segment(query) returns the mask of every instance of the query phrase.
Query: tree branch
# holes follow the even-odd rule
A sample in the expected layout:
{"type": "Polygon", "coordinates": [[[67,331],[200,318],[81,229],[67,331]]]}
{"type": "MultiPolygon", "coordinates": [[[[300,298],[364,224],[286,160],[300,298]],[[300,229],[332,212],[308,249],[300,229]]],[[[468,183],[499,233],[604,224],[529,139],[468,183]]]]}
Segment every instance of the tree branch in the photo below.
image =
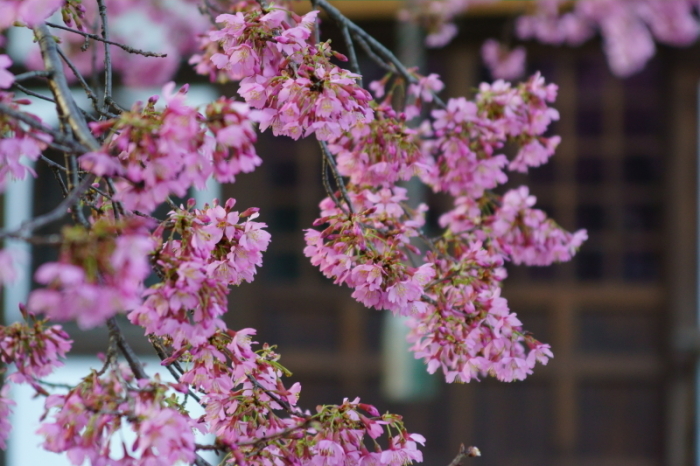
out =
{"type": "Polygon", "coordinates": [[[347,26],[343,25],[342,24],[341,28],[346,46],[348,50],[348,54],[350,65],[352,71],[360,76],[358,83],[359,87],[363,87],[361,75],[361,71],[352,39],[347,26]]]}
{"type": "Polygon", "coordinates": [[[336,206],[340,209],[344,211],[343,207],[336,195],[334,191],[331,187],[329,182],[328,173],[327,160],[325,156],[322,156],[322,182],[327,195],[331,198],[336,206]]]}
{"type": "MultiPolygon", "coordinates": [[[[392,52],[372,36],[346,17],[335,7],[331,5],[325,0],[314,0],[315,3],[325,10],[328,15],[332,18],[340,25],[349,29],[352,34],[359,38],[364,40],[368,46],[372,48],[379,56],[393,65],[398,73],[405,79],[407,83],[415,84],[419,81],[392,52]]],[[[432,93],[435,103],[443,108],[447,105],[433,92],[432,93]]]]}
{"type": "Polygon", "coordinates": [[[342,177],[337,170],[337,166],[333,157],[329,150],[326,142],[318,140],[319,144],[321,148],[323,156],[328,163],[335,180],[336,184],[342,195],[342,196],[348,207],[349,213],[352,215],[353,211],[352,205],[350,201],[349,195],[342,177]]]}
{"type": "Polygon", "coordinates": [[[450,462],[448,466],[460,466],[461,462],[466,458],[471,457],[480,457],[481,454],[478,448],[474,446],[472,446],[465,448],[464,444],[460,444],[460,449],[456,457],[450,462]]]}
{"type": "Polygon", "coordinates": [[[366,41],[359,36],[355,36],[355,38],[367,55],[378,65],[385,70],[396,74],[396,69],[387,63],[372,51],[370,47],[366,42],[366,41]]]}
{"type": "MultiPolygon", "coordinates": [[[[348,50],[348,56],[350,63],[351,70],[356,74],[361,75],[359,64],[352,39],[348,29],[347,18],[343,17],[346,20],[341,20],[339,16],[334,16],[333,18],[340,28],[342,33],[345,44],[348,50]]],[[[315,9],[319,7],[319,3],[318,0],[311,0],[312,5],[315,9]]],[[[362,78],[360,78],[358,83],[362,88],[362,78]]],[[[317,23],[316,28],[317,32],[319,28],[317,23]]],[[[318,37],[316,42],[319,42],[318,37]]]]}
{"type": "MultiPolygon", "coordinates": [[[[112,72],[111,53],[109,44],[105,42],[104,45],[104,54],[105,52],[104,61],[105,82],[104,97],[104,111],[111,104],[112,98],[113,77],[112,72]]],[[[106,6],[103,0],[97,0],[98,8],[101,21],[101,34],[104,42],[109,39],[107,15],[106,12],[106,6]]]]}
{"type": "Polygon", "coordinates": [[[66,63],[78,80],[81,86],[86,93],[89,99],[93,102],[93,106],[95,110],[99,112],[98,100],[96,96],[81,74],[72,62],[58,46],[57,51],[65,63],[66,63]]]}
{"type": "Polygon", "coordinates": [[[348,28],[354,35],[358,35],[382,57],[386,60],[393,64],[397,71],[410,83],[416,83],[416,79],[396,56],[384,46],[365,31],[346,17],[335,7],[331,5],[325,0],[314,0],[322,9],[342,27],[348,28]]]}
{"type": "Polygon", "coordinates": [[[31,116],[22,112],[16,110],[4,104],[0,103],[0,114],[4,114],[10,117],[22,122],[35,129],[51,136],[53,140],[69,147],[59,148],[59,150],[85,152],[87,152],[86,148],[76,141],[53,129],[44,125],[42,122],[31,116]]]}
{"type": "Polygon", "coordinates": [[[115,317],[111,317],[107,322],[107,326],[111,337],[115,339],[120,350],[124,356],[135,377],[139,379],[148,379],[149,377],[146,373],[140,360],[127,341],[118,325],[115,317]]]}
{"type": "Polygon", "coordinates": [[[28,72],[22,73],[18,75],[15,75],[14,80],[15,82],[19,82],[30,79],[37,78],[47,78],[51,76],[50,72],[44,71],[30,71],[28,72]]]}
{"type": "Polygon", "coordinates": [[[67,210],[76,202],[83,193],[89,189],[96,176],[90,173],[82,182],[65,197],[61,203],[48,213],[34,218],[22,224],[18,229],[10,231],[0,231],[0,238],[11,237],[20,239],[24,239],[28,238],[27,234],[43,226],[63,218],[67,214],[67,210]]]}
{"type": "Polygon", "coordinates": [[[99,150],[101,146],[92,134],[85,120],[82,116],[81,110],[77,105],[73,99],[64,74],[61,60],[57,50],[57,45],[46,24],[42,24],[34,28],[35,34],[41,50],[45,66],[47,72],[51,73],[51,79],[49,79],[49,86],[56,100],[57,105],[61,114],[67,118],[69,124],[77,139],[91,151],[95,151],[99,150]]]}
{"type": "Polygon", "coordinates": [[[142,55],[147,57],[166,58],[167,54],[158,53],[140,50],[123,44],[105,39],[98,35],[89,33],[74,29],[50,22],[46,22],[47,25],[53,28],[60,29],[75,33],[91,39],[95,40],[119,47],[124,50],[130,53],[142,55]]]}

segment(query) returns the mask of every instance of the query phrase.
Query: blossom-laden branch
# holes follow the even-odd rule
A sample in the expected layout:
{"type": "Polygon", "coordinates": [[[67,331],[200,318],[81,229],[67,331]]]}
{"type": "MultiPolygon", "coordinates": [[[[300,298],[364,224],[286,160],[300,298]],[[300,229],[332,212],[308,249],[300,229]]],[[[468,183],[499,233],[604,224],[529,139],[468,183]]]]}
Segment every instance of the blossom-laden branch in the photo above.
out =
{"type": "MultiPolygon", "coordinates": [[[[511,170],[523,172],[547,162],[560,142],[558,136],[544,136],[550,123],[560,116],[552,107],[557,89],[537,75],[515,87],[501,81],[482,85],[473,101],[462,97],[444,102],[437,95],[444,87],[438,76],[406,68],[389,50],[324,0],[312,2],[340,27],[350,59],[319,38],[318,9],[299,17],[283,4],[249,0],[228,4],[205,2],[202,17],[214,20],[196,42],[200,51],[189,62],[214,81],[239,80],[238,94],[245,102],[225,97],[197,108],[186,103],[187,86],[165,85],[162,94],[122,109],[112,98],[114,72],[128,85],[134,58],[146,60],[150,55],[122,42],[111,16],[130,10],[115,0],[57,0],[29,15],[15,0],[0,0],[15,5],[13,19],[33,27],[46,69],[34,74],[12,75],[9,57],[0,57],[0,176],[37,175],[19,156],[49,162],[66,197],[54,210],[0,236],[36,241],[29,233],[73,213],[73,221],[49,239],[58,246],[57,260],[41,264],[33,278],[41,286],[30,294],[24,314],[28,322],[0,328],[0,363],[17,367],[9,383],[28,383],[47,400],[41,432],[46,450],[66,453],[72,463],[166,466],[179,462],[207,465],[196,451],[210,449],[224,454],[223,463],[231,466],[318,465],[398,466],[422,460],[423,436],[408,431],[400,418],[354,399],[308,411],[299,406],[300,384],[285,385],[283,378],[289,375],[274,347],[253,343],[254,329],[229,330],[224,321],[230,288],[254,280],[271,239],[254,206],[238,210],[234,200],[176,204],[170,197],[185,197],[190,188],[203,188],[210,179],[229,183],[263,163],[255,151],[256,129],[295,139],[312,136],[319,141],[327,199],[320,201],[320,216],[306,233],[305,255],[329,278],[352,289],[353,298],[369,307],[409,317],[411,350],[426,362],[429,373],[441,369],[448,383],[490,376],[506,381],[523,379],[552,356],[550,348],[527,333],[500,293],[507,261],[539,266],[570,259],[585,238],[585,232],[567,233],[536,208],[526,186],[495,195],[511,170]],[[104,366],[70,387],[41,383],[70,347],[60,326],[47,327],[39,315],[54,321],[75,321],[81,329],[107,325],[111,339],[104,366]],[[19,108],[24,102],[7,91],[18,79],[46,78],[59,116],[60,129],[52,129],[19,108]],[[429,239],[423,231],[427,206],[414,207],[400,183],[414,178],[454,198],[454,207],[440,218],[441,234],[429,239]],[[175,382],[149,377],[115,320],[120,313],[145,331],[175,382]],[[62,58],[92,100],[94,111],[89,122],[69,91],[62,58]],[[357,53],[361,49],[389,73],[363,89],[357,53]],[[50,24],[63,38],[58,42],[43,21],[60,8],[66,26],[50,24]],[[95,67],[87,66],[74,49],[89,49],[94,39],[101,44],[92,50],[95,67]],[[205,410],[200,418],[191,417],[184,403],[191,397],[205,410]],[[41,154],[48,146],[64,151],[64,165],[41,154]],[[194,444],[194,429],[215,437],[211,445],[194,444]],[[154,218],[155,210],[165,203],[171,208],[164,221],[154,218]],[[501,153],[507,144],[518,148],[511,160],[501,153]],[[99,25],[99,34],[85,32],[85,24],[99,25]],[[426,117],[418,127],[407,123],[422,115],[426,117]],[[115,460],[112,444],[119,444],[122,455],[115,460]],[[414,245],[414,239],[426,242],[427,252],[414,245]],[[117,347],[128,364],[117,363],[117,347]],[[122,438],[122,429],[137,434],[122,438]],[[349,61],[350,71],[336,64],[349,61]]],[[[10,250],[0,252],[0,282],[10,283],[17,263],[10,250]]],[[[12,403],[0,391],[0,427],[12,403]]],[[[158,2],[143,9],[161,20],[167,13],[158,2]]],[[[462,448],[452,466],[479,452],[462,448]]],[[[167,57],[188,49],[183,40],[167,57]]]]}

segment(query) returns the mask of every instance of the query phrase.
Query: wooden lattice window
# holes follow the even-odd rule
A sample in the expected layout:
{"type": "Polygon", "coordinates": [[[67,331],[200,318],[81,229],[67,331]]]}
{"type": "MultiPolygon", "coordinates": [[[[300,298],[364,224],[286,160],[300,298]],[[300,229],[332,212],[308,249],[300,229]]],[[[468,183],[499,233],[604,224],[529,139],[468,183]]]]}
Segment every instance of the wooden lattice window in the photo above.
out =
{"type": "MultiPolygon", "coordinates": [[[[320,158],[312,140],[298,144],[267,140],[260,147],[266,161],[258,172],[240,178],[226,193],[238,198],[241,206],[257,205],[263,209],[261,219],[272,225],[273,241],[259,279],[233,292],[234,326],[250,325],[260,330],[260,340],[279,344],[285,362],[304,386],[302,405],[311,409],[316,403],[339,402],[342,396],[358,395],[380,407],[404,413],[410,427],[429,436],[426,454],[427,464],[447,464],[461,441],[476,444],[485,452],[480,465],[661,465],[664,457],[666,341],[663,313],[668,310],[664,265],[669,249],[662,226],[666,135],[664,101],[659,94],[669,76],[660,56],[641,74],[623,82],[611,76],[598,47],[581,51],[547,49],[532,59],[532,66],[561,87],[556,105],[562,116],[553,131],[564,139],[552,164],[533,171],[528,177],[512,176],[512,182],[529,184],[541,207],[567,229],[588,228],[590,238],[575,261],[549,268],[510,267],[504,293],[529,330],[552,345],[556,357],[525,382],[508,384],[489,381],[476,384],[441,386],[438,397],[418,403],[393,405],[380,397],[380,313],[363,309],[349,298],[349,290],[332,286],[299,254],[304,245],[301,229],[313,222],[323,191],[320,181],[320,158]]],[[[468,95],[480,77],[477,45],[457,43],[430,56],[446,79],[450,95],[468,95]]]]}

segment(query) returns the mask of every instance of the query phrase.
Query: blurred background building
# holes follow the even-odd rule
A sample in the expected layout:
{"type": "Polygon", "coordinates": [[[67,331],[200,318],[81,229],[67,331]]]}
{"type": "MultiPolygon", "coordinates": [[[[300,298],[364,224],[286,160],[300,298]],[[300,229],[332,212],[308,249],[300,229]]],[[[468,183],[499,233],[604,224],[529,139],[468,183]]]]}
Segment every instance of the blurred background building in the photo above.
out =
{"type": "MultiPolygon", "coordinates": [[[[597,40],[578,48],[559,48],[527,43],[529,72],[538,71],[561,88],[555,105],[562,117],[553,130],[563,141],[551,162],[525,176],[513,176],[510,186],[527,183],[538,198],[538,205],[567,229],[588,228],[590,238],[573,262],[548,268],[511,267],[503,291],[527,329],[552,346],[555,357],[547,367],[538,367],[526,381],[507,384],[489,380],[467,384],[445,384],[440,375],[428,376],[421,365],[396,348],[403,339],[385,313],[367,310],[350,298],[350,290],[330,284],[302,255],[304,231],[318,215],[318,203],[324,194],[320,176],[321,160],[314,141],[263,136],[257,148],[265,163],[252,174],[240,176],[234,185],[222,186],[224,197],[237,197],[239,207],[258,206],[273,238],[257,280],[231,291],[229,325],[258,328],[258,341],[278,345],[284,363],[303,386],[301,404],[304,408],[357,396],[379,408],[403,414],[410,431],[426,435],[426,466],[448,465],[462,443],[479,446],[484,456],[466,464],[485,466],[689,466],[695,464],[696,395],[695,362],[700,342],[697,331],[697,127],[700,48],[672,49],[660,46],[657,55],[642,72],[624,81],[611,76],[597,40]]],[[[424,54],[422,73],[437,72],[446,80],[445,96],[471,95],[480,81],[491,79],[478,57],[483,39],[499,35],[517,9],[493,6],[461,19],[460,34],[449,46],[424,54]]],[[[394,19],[400,1],[348,1],[336,3],[381,41],[397,51],[408,37],[394,19]]],[[[36,186],[34,207],[38,213],[52,205],[54,186],[36,186]]],[[[365,57],[361,57],[366,83],[383,75],[365,57]]],[[[106,340],[91,337],[77,342],[78,351],[94,350],[106,340]]],[[[448,199],[425,192],[425,200],[438,211],[447,207],[448,199]]],[[[194,79],[183,70],[182,82],[194,79]]],[[[47,254],[36,250],[35,261],[47,254]]],[[[342,51],[341,39],[333,42],[342,51]]]]}
{"type": "MultiPolygon", "coordinates": [[[[317,202],[322,196],[319,156],[313,141],[264,140],[259,147],[265,161],[261,169],[223,190],[245,206],[258,205],[274,236],[258,281],[233,291],[231,317],[236,324],[258,328],[260,340],[278,344],[284,361],[304,387],[302,403],[309,407],[356,395],[382,409],[403,413],[408,427],[428,437],[426,465],[447,465],[462,442],[479,446],[485,456],[471,461],[476,465],[643,466],[694,464],[696,316],[696,227],[697,89],[700,76],[700,49],[662,48],[643,72],[625,80],[616,79],[609,71],[598,40],[579,48],[553,47],[527,43],[529,72],[538,71],[561,88],[556,104],[562,118],[552,130],[564,140],[550,163],[524,176],[512,176],[511,187],[526,182],[538,198],[538,205],[567,229],[587,228],[591,237],[573,262],[548,268],[511,267],[503,291],[527,329],[552,346],[556,357],[524,382],[506,384],[490,380],[464,385],[446,385],[437,374],[432,382],[399,359],[388,365],[404,367],[400,384],[415,384],[388,390],[382,371],[391,346],[390,325],[383,314],[364,309],[350,298],[350,290],[333,286],[301,255],[303,232],[317,216],[317,202]]],[[[480,81],[491,79],[481,63],[479,50],[484,38],[499,36],[515,12],[496,8],[463,18],[459,35],[448,47],[427,52],[424,73],[437,72],[446,80],[446,96],[471,95],[480,81]]],[[[395,50],[403,48],[394,14],[397,2],[340,2],[370,31],[395,50]]],[[[432,208],[447,207],[444,198],[425,193],[432,208]]]]}

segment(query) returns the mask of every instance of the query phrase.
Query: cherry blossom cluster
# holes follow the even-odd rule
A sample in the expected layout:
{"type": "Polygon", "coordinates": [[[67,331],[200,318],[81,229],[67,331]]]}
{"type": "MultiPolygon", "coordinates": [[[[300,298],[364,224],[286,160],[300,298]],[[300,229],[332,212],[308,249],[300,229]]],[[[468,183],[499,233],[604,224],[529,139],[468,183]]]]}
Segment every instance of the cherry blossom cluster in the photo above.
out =
{"type": "Polygon", "coordinates": [[[318,10],[300,17],[282,8],[274,8],[268,14],[257,10],[220,15],[215,20],[224,27],[211,31],[202,41],[203,54],[194,58],[197,71],[212,78],[242,80],[238,92],[251,106],[264,111],[260,127],[262,131],[271,126],[274,135],[284,135],[296,139],[313,134],[321,141],[335,138],[359,124],[370,121],[373,117],[368,105],[371,95],[356,83],[360,76],[331,64],[331,58],[347,59],[333,50],[327,42],[312,44],[310,38],[315,27],[318,10]]]}
{"type": "Polygon", "coordinates": [[[435,252],[429,252],[425,258],[435,265],[436,277],[426,288],[426,294],[435,302],[425,313],[414,316],[408,323],[411,330],[409,338],[416,356],[424,359],[431,373],[441,368],[448,382],[456,381],[467,382],[483,375],[493,376],[503,381],[521,380],[531,373],[536,361],[546,364],[551,354],[549,347],[534,340],[529,352],[525,351],[521,323],[509,309],[506,300],[501,296],[499,283],[506,275],[503,266],[503,256],[479,241],[470,243],[446,238],[435,243],[435,252]],[[454,249],[452,254],[444,253],[454,249]]]}
{"type": "Polygon", "coordinates": [[[525,74],[526,58],[526,50],[522,45],[511,50],[507,47],[493,39],[488,39],[482,44],[481,53],[483,62],[490,71],[492,76],[497,79],[512,80],[519,78],[525,74]]]}
{"type": "Polygon", "coordinates": [[[334,279],[334,283],[347,285],[355,290],[351,296],[368,307],[390,310],[399,315],[410,315],[423,311],[427,305],[422,300],[423,287],[435,276],[431,263],[417,268],[406,265],[409,257],[405,249],[417,252],[410,242],[410,238],[418,235],[417,228],[423,225],[422,209],[418,209],[412,222],[404,219],[404,211],[400,203],[406,199],[406,190],[395,186],[393,191],[385,187],[376,194],[368,190],[354,197],[353,206],[358,213],[349,216],[327,198],[321,203],[322,217],[316,221],[315,225],[329,224],[323,232],[312,229],[306,231],[305,239],[307,244],[304,252],[326,277],[334,279]]]}
{"type": "MultiPolygon", "coordinates": [[[[23,157],[31,161],[35,161],[40,157],[42,152],[52,140],[50,136],[36,130],[14,119],[0,115],[0,134],[4,135],[0,141],[0,192],[4,192],[8,178],[25,179],[28,173],[36,178],[36,173],[30,166],[23,163],[23,157]]],[[[2,90],[11,87],[14,82],[14,76],[8,69],[13,63],[7,55],[0,55],[0,103],[14,110],[19,110],[22,104],[29,104],[27,100],[16,100],[13,94],[2,90]]],[[[28,117],[34,119],[38,124],[42,121],[34,115],[27,114],[28,117]]]]}
{"type": "MultiPolygon", "coordinates": [[[[314,225],[326,227],[324,231],[307,230],[305,254],[326,276],[353,289],[352,297],[368,307],[389,310],[399,315],[410,316],[412,351],[426,362],[431,373],[441,368],[447,380],[467,382],[486,374],[505,381],[521,380],[531,373],[536,362],[546,363],[551,354],[548,346],[523,333],[522,325],[500,294],[500,283],[506,276],[504,262],[544,265],[570,260],[587,235],[582,231],[572,234],[561,229],[541,211],[533,208],[535,200],[524,186],[500,196],[490,191],[507,181],[506,171],[524,171],[547,162],[560,140],[558,136],[543,137],[550,123],[560,118],[557,111],[549,106],[556,98],[556,86],[545,83],[539,73],[515,88],[503,81],[481,85],[474,101],[451,98],[443,108],[435,109],[418,130],[408,129],[406,121],[411,112],[397,112],[389,105],[394,88],[375,109],[376,120],[356,128],[329,144],[329,151],[337,156],[339,173],[348,177],[350,182],[321,202],[321,216],[314,225]],[[394,184],[417,174],[429,187],[455,196],[455,208],[439,218],[444,234],[430,240],[420,232],[426,207],[408,208],[407,190],[394,184]],[[501,152],[508,143],[519,148],[511,161],[501,152]],[[411,239],[422,239],[428,252],[411,244],[411,239]]],[[[436,77],[417,77],[409,96],[430,103],[441,86],[436,77]]],[[[389,79],[371,85],[376,95],[383,96],[389,79]]],[[[418,108],[423,104],[409,100],[409,105],[418,108]]]]}
{"type": "Polygon", "coordinates": [[[17,322],[5,327],[0,325],[0,362],[6,365],[12,364],[15,370],[6,379],[12,382],[19,383],[28,383],[38,388],[36,380],[50,374],[54,369],[63,365],[62,360],[71,347],[72,341],[59,325],[46,326],[46,321],[34,318],[34,316],[28,315],[28,322],[17,322]]]}
{"type": "MultiPolygon", "coordinates": [[[[700,34],[700,22],[696,16],[698,4],[693,0],[583,0],[575,2],[572,9],[564,0],[538,0],[536,13],[524,14],[517,19],[515,32],[520,40],[535,39],[545,44],[577,46],[592,38],[598,31],[603,39],[603,47],[612,72],[620,77],[629,76],[641,70],[656,51],[655,41],[674,46],[687,46],[695,42],[700,34]]],[[[402,12],[402,17],[407,20],[421,21],[430,32],[425,41],[429,47],[440,47],[446,45],[458,32],[452,18],[472,7],[485,3],[490,0],[423,0],[413,4],[413,9],[402,12]]],[[[524,72],[525,51],[519,47],[512,51],[491,39],[482,47],[482,55],[494,78],[511,79],[519,78],[524,72]]]]}
{"type": "Polygon", "coordinates": [[[201,210],[192,209],[194,202],[190,202],[187,208],[176,209],[169,213],[169,221],[162,224],[153,235],[157,238],[166,233],[167,239],[162,239],[154,254],[153,261],[162,282],[152,286],[144,293],[145,301],[130,313],[129,317],[132,322],[145,328],[147,333],[162,336],[169,336],[178,348],[185,342],[201,344],[217,330],[225,328],[225,324],[220,318],[227,310],[227,296],[229,286],[252,281],[258,267],[262,264],[262,252],[266,250],[271,236],[264,230],[265,224],[253,221],[258,216],[256,207],[240,213],[233,210],[235,199],[229,199],[223,207],[217,201],[201,210]]]}
{"type": "Polygon", "coordinates": [[[48,394],[40,384],[40,379],[50,374],[55,369],[63,365],[62,360],[71,349],[72,343],[68,336],[59,325],[46,326],[46,320],[38,319],[23,308],[22,312],[28,322],[16,322],[8,326],[0,326],[0,376],[5,376],[5,382],[0,389],[0,448],[6,448],[6,441],[11,429],[9,419],[11,408],[15,403],[9,397],[10,383],[29,383],[39,394],[48,394]],[[14,370],[8,375],[4,375],[8,367],[14,370]]]}
{"type": "Polygon", "coordinates": [[[12,427],[10,422],[10,418],[12,411],[11,407],[16,404],[13,400],[9,398],[10,384],[4,384],[0,389],[0,449],[6,450],[7,446],[6,442],[12,427]]]}
{"type": "Polygon", "coordinates": [[[96,133],[107,135],[107,140],[102,151],[85,154],[80,159],[83,168],[97,175],[114,177],[117,190],[113,199],[121,202],[126,209],[151,212],[171,194],[184,197],[190,187],[204,188],[207,179],[212,176],[219,181],[232,182],[238,173],[251,171],[261,163],[253,146],[256,139],[252,121],[253,115],[247,105],[223,97],[207,106],[203,115],[185,102],[187,86],[174,93],[174,83],[169,83],[163,91],[167,107],[161,111],[156,109],[157,96],[152,97],[145,105],[138,102],[130,112],[124,112],[117,118],[93,123],[92,128],[96,133]]]}
{"type": "Polygon", "coordinates": [[[536,39],[544,43],[578,45],[589,39],[598,29],[603,39],[603,47],[611,69],[616,76],[625,77],[640,71],[656,51],[655,40],[661,43],[676,46],[686,46],[695,42],[700,34],[700,23],[696,16],[697,2],[686,0],[677,1],[645,0],[621,1],[617,0],[589,1],[577,2],[572,11],[560,15],[557,2],[542,2],[539,10],[536,14],[519,18],[516,27],[517,35],[523,39],[536,39]]]}
{"type": "Polygon", "coordinates": [[[117,314],[140,306],[144,280],[151,274],[147,256],[154,250],[154,243],[149,234],[147,222],[134,217],[116,223],[104,217],[94,222],[89,230],[80,225],[63,228],[63,242],[58,262],[45,262],[36,271],[35,280],[46,287],[37,289],[30,294],[27,307],[31,313],[42,313],[51,319],[60,321],[75,320],[81,328],[90,328],[105,324],[107,320],[117,314]]]}
{"type": "Polygon", "coordinates": [[[4,30],[12,26],[14,22],[19,22],[31,27],[35,26],[45,20],[65,4],[65,0],[0,0],[0,31],[4,30]]]}
{"type": "Polygon", "coordinates": [[[407,180],[416,175],[421,175],[430,167],[420,148],[420,141],[418,131],[406,126],[406,115],[395,111],[387,102],[374,106],[375,118],[368,123],[356,125],[347,133],[329,143],[329,149],[336,156],[339,174],[350,178],[353,185],[391,186],[400,180],[407,180]]]}
{"type": "Polygon", "coordinates": [[[197,424],[182,409],[173,393],[174,384],[161,383],[157,375],[153,380],[143,379],[136,380],[127,366],[110,368],[106,375],[94,371],[75,387],[64,394],[54,394],[47,397],[45,404],[47,420],[43,422],[38,431],[45,439],[43,446],[46,450],[58,453],[65,453],[72,464],[79,466],[87,459],[92,464],[111,464],[123,466],[147,465],[152,466],[170,466],[179,462],[190,464],[195,460],[194,428],[197,424]],[[132,431],[134,440],[125,440],[124,431],[132,431]],[[121,448],[112,448],[115,441],[121,448]]]}
{"type": "Polygon", "coordinates": [[[559,119],[559,113],[547,105],[556,99],[557,88],[554,84],[545,85],[543,77],[538,74],[514,88],[502,80],[492,84],[482,83],[474,103],[463,98],[449,99],[446,108],[432,111],[434,137],[424,141],[424,151],[435,154],[436,170],[428,173],[424,180],[437,191],[446,191],[455,196],[468,194],[473,197],[480,197],[486,189],[492,189],[508,180],[503,168],[527,173],[528,167],[536,167],[547,162],[560,142],[560,136],[542,137],[551,122],[559,119]],[[509,162],[505,155],[497,153],[508,141],[520,145],[516,158],[509,162]]]}
{"type": "Polygon", "coordinates": [[[205,412],[199,428],[216,436],[218,448],[227,453],[224,464],[247,465],[268,465],[286,463],[337,465],[356,465],[373,464],[398,466],[423,459],[416,443],[423,443],[424,439],[419,434],[408,434],[399,416],[390,414],[380,415],[377,409],[356,399],[352,401],[345,399],[341,405],[319,406],[314,413],[300,409],[297,405],[301,387],[297,382],[287,389],[281,379],[286,370],[278,363],[279,357],[267,344],[257,351],[253,351],[251,338],[256,332],[252,329],[218,331],[203,344],[183,346],[163,363],[170,364],[178,359],[186,361],[185,371],[179,379],[201,394],[205,412]],[[380,446],[378,439],[389,431],[388,448],[380,446]]]}

